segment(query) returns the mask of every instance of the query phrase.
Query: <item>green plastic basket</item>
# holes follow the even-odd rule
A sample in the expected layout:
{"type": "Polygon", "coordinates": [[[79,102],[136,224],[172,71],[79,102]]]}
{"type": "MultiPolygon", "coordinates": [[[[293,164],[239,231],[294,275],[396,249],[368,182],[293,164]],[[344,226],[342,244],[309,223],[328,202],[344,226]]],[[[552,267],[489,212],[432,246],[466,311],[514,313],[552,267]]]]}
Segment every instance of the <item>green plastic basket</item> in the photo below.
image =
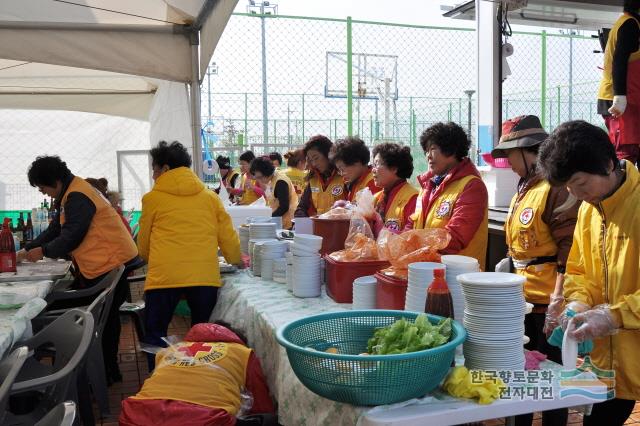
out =
{"type": "MultiPolygon", "coordinates": [[[[312,316],[291,322],[278,329],[276,336],[278,342],[285,347],[292,369],[300,381],[313,392],[328,399],[355,405],[381,405],[394,403],[422,396],[436,388],[447,374],[454,358],[456,348],[466,340],[466,330],[458,323],[453,321],[452,336],[449,342],[439,347],[411,353],[394,355],[357,355],[367,351],[367,342],[373,335],[376,328],[387,326],[402,318],[413,320],[419,315],[415,312],[386,310],[356,310],[328,313],[312,316]],[[323,352],[330,347],[338,348],[339,355],[323,352]]],[[[437,323],[442,317],[428,315],[430,322],[437,323]]]]}

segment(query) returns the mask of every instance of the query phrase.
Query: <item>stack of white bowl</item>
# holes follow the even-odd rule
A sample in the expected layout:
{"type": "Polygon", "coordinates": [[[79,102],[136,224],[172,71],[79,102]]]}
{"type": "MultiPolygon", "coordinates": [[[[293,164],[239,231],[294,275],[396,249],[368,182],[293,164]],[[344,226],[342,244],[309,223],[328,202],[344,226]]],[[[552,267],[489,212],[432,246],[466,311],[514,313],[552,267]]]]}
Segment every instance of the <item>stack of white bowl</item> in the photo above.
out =
{"type": "Polygon", "coordinates": [[[249,253],[250,228],[246,225],[243,225],[238,227],[238,232],[240,241],[241,253],[246,255],[250,254],[249,253]]]}
{"type": "Polygon", "coordinates": [[[293,253],[289,252],[287,253],[286,254],[286,276],[287,290],[291,292],[293,292],[293,284],[294,280],[293,271],[293,253]]]}
{"type": "Polygon", "coordinates": [[[353,302],[352,309],[376,309],[376,289],[377,281],[375,276],[365,276],[354,279],[353,283],[353,302]]]}
{"type": "Polygon", "coordinates": [[[276,239],[277,235],[276,234],[277,224],[270,222],[259,222],[255,223],[251,223],[249,226],[250,230],[250,239],[276,239]]]}
{"type": "Polygon", "coordinates": [[[454,319],[462,323],[465,306],[464,298],[461,284],[457,281],[457,276],[465,273],[480,272],[479,262],[474,258],[466,256],[456,255],[444,255],[441,257],[441,261],[446,267],[446,279],[450,293],[451,293],[454,311],[454,319]]]}
{"type": "Polygon", "coordinates": [[[294,242],[292,246],[293,260],[293,295],[299,297],[319,297],[321,293],[321,258],[318,252],[322,245],[322,237],[306,234],[296,234],[294,238],[294,242]]]}
{"type": "Polygon", "coordinates": [[[286,284],[287,282],[286,274],[287,262],[286,258],[273,259],[273,273],[272,280],[279,283],[286,284]]]}
{"type": "Polygon", "coordinates": [[[405,300],[405,311],[424,312],[427,296],[427,291],[429,286],[433,280],[433,271],[436,269],[447,269],[444,264],[432,262],[417,262],[408,265],[408,282],[405,300]]]}
{"type": "Polygon", "coordinates": [[[526,308],[523,293],[525,278],[516,274],[489,272],[478,272],[459,275],[456,279],[461,283],[466,305],[463,322],[468,334],[467,339],[463,345],[463,351],[465,358],[465,366],[470,369],[491,370],[523,370],[525,362],[524,351],[522,346],[524,330],[524,319],[526,308]]]}
{"type": "Polygon", "coordinates": [[[275,259],[283,259],[287,250],[289,245],[285,242],[275,240],[277,241],[265,241],[260,244],[260,267],[262,279],[266,281],[272,280],[273,276],[273,263],[275,259]]]}

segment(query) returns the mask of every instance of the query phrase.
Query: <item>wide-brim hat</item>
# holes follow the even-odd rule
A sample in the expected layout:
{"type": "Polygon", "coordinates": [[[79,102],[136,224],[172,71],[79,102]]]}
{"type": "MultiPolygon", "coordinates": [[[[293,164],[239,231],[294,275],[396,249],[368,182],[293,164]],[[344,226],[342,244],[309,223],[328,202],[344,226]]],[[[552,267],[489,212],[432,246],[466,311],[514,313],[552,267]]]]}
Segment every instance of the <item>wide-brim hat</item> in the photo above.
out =
{"type": "Polygon", "coordinates": [[[492,150],[491,154],[493,158],[503,158],[507,157],[506,150],[517,148],[524,148],[539,145],[549,136],[543,128],[541,123],[538,117],[533,115],[524,115],[505,121],[502,126],[502,135],[497,146],[492,150]]]}

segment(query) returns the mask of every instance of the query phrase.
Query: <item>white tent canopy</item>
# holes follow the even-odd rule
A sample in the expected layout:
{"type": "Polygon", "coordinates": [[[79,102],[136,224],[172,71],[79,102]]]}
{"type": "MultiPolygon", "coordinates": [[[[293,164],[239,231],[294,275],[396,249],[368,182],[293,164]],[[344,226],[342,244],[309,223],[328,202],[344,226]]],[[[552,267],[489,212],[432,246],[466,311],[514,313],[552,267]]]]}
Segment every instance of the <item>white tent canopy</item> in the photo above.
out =
{"type": "Polygon", "coordinates": [[[183,129],[167,129],[179,135],[189,134],[193,141],[194,157],[200,153],[200,83],[217,43],[238,0],[22,0],[0,2],[0,108],[54,109],[93,112],[149,120],[153,124],[160,122],[159,117],[175,116],[175,111],[186,106],[190,123],[173,123],[183,129]],[[191,95],[187,103],[185,84],[189,85],[191,95]]]}

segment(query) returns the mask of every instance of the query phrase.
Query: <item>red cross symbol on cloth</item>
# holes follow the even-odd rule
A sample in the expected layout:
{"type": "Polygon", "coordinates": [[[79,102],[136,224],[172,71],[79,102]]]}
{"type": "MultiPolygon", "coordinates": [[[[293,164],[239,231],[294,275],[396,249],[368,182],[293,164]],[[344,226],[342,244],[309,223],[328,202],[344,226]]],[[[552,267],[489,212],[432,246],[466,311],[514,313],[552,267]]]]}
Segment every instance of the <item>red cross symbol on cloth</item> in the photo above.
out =
{"type": "Polygon", "coordinates": [[[212,346],[199,342],[195,342],[191,344],[192,345],[181,347],[177,351],[183,352],[189,356],[194,356],[199,352],[201,351],[208,352],[212,349],[212,346]]]}

